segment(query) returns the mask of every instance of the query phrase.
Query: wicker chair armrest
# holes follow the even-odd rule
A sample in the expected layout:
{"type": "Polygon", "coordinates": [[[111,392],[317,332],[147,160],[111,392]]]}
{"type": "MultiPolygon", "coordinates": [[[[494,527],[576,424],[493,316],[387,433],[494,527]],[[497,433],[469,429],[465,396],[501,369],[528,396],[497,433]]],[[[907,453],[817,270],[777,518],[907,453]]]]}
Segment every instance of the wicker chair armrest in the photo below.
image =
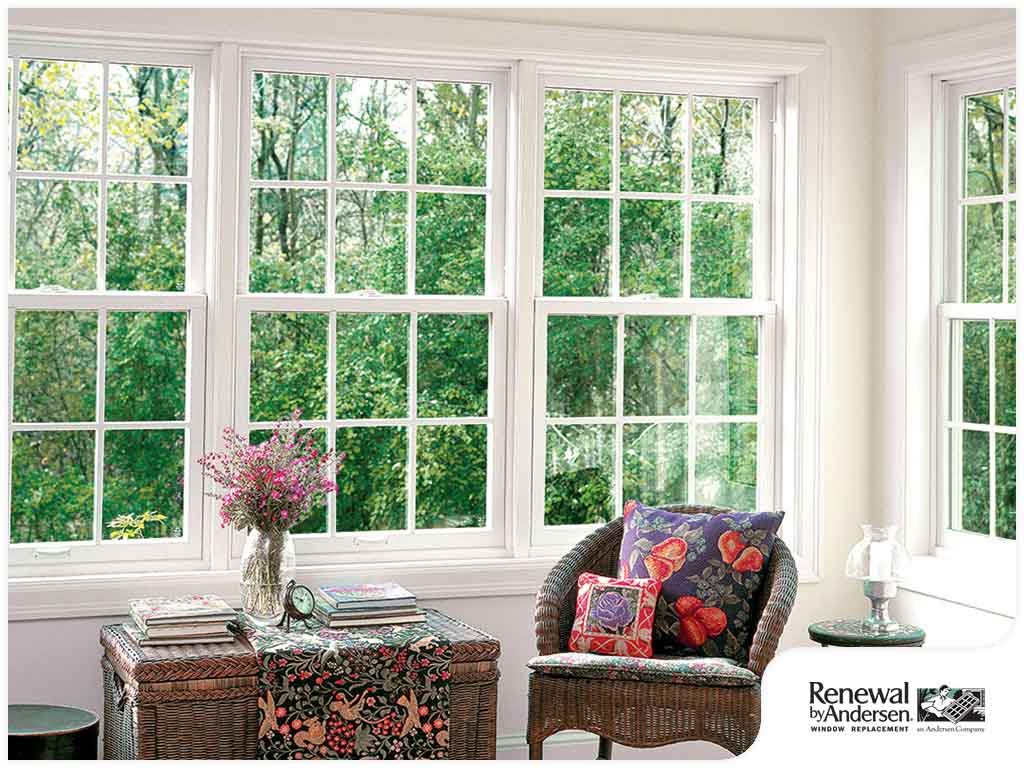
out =
{"type": "Polygon", "coordinates": [[[616,574],[623,530],[621,518],[593,532],[573,547],[555,566],[549,573],[538,592],[535,613],[535,628],[538,653],[542,655],[557,653],[567,649],[569,632],[575,613],[575,604],[579,575],[589,572],[611,577],[616,574]]]}
{"type": "Polygon", "coordinates": [[[766,576],[762,610],[751,644],[748,668],[760,677],[776,653],[781,635],[794,603],[798,584],[798,574],[795,562],[789,549],[781,539],[776,539],[766,576]]]}

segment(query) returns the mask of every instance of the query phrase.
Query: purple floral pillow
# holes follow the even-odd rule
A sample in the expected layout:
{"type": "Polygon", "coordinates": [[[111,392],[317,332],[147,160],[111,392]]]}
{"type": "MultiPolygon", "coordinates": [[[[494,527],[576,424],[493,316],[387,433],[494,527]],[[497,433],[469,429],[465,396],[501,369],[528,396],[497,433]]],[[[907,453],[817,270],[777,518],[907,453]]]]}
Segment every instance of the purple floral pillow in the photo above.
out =
{"type": "Polygon", "coordinates": [[[655,650],[683,655],[724,656],[741,663],[746,662],[754,625],[753,615],[783,512],[733,512],[716,515],[675,513],[647,507],[631,499],[624,508],[624,534],[620,549],[619,578],[653,578],[661,583],[654,624],[655,650]]]}

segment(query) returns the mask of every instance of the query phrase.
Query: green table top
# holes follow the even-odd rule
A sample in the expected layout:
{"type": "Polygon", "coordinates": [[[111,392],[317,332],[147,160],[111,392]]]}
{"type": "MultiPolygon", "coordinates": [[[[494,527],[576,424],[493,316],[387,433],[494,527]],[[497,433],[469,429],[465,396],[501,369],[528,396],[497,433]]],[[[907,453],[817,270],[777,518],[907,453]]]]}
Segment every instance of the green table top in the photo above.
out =
{"type": "Polygon", "coordinates": [[[12,704],[8,706],[9,736],[36,736],[59,735],[77,732],[98,723],[97,715],[85,709],[67,706],[39,704],[12,704]]]}
{"type": "Polygon", "coordinates": [[[811,639],[822,644],[841,646],[873,646],[877,647],[914,646],[922,644],[925,638],[925,633],[923,629],[914,625],[902,624],[894,632],[880,633],[870,631],[864,627],[862,619],[832,619],[811,624],[808,629],[811,639]]]}

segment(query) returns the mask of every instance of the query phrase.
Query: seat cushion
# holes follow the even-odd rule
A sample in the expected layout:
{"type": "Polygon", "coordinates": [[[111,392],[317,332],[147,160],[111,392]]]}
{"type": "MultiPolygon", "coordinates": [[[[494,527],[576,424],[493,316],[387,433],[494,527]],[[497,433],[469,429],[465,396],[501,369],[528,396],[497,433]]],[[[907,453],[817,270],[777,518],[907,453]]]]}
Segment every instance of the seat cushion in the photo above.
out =
{"type": "Polygon", "coordinates": [[[557,677],[588,678],[653,682],[701,686],[732,687],[749,687],[758,683],[759,679],[753,672],[725,658],[658,656],[651,658],[637,658],[606,656],[574,652],[567,652],[533,657],[526,665],[534,671],[557,677]]]}
{"type": "Polygon", "coordinates": [[[620,548],[619,578],[654,578],[662,583],[655,616],[654,650],[658,653],[685,656],[724,657],[745,664],[756,623],[756,613],[777,530],[783,519],[783,512],[725,512],[715,515],[704,513],[690,514],[647,507],[631,499],[624,508],[624,532],[620,548]]]}

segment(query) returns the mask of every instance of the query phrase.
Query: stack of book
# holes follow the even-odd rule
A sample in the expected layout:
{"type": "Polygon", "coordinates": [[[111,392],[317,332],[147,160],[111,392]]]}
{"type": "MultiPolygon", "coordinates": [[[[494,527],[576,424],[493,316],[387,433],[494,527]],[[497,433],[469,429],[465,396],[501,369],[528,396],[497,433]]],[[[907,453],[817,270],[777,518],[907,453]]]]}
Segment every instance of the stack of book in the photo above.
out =
{"type": "Polygon", "coordinates": [[[385,584],[329,585],[320,587],[316,600],[315,616],[329,628],[340,628],[421,622],[425,620],[425,615],[417,609],[415,596],[399,585],[392,583],[385,584]]]}
{"type": "Polygon", "coordinates": [[[228,622],[236,619],[236,613],[225,601],[215,595],[196,595],[177,598],[146,598],[129,602],[131,621],[124,624],[125,631],[141,646],[233,642],[235,638],[228,628],[228,622]]]}

